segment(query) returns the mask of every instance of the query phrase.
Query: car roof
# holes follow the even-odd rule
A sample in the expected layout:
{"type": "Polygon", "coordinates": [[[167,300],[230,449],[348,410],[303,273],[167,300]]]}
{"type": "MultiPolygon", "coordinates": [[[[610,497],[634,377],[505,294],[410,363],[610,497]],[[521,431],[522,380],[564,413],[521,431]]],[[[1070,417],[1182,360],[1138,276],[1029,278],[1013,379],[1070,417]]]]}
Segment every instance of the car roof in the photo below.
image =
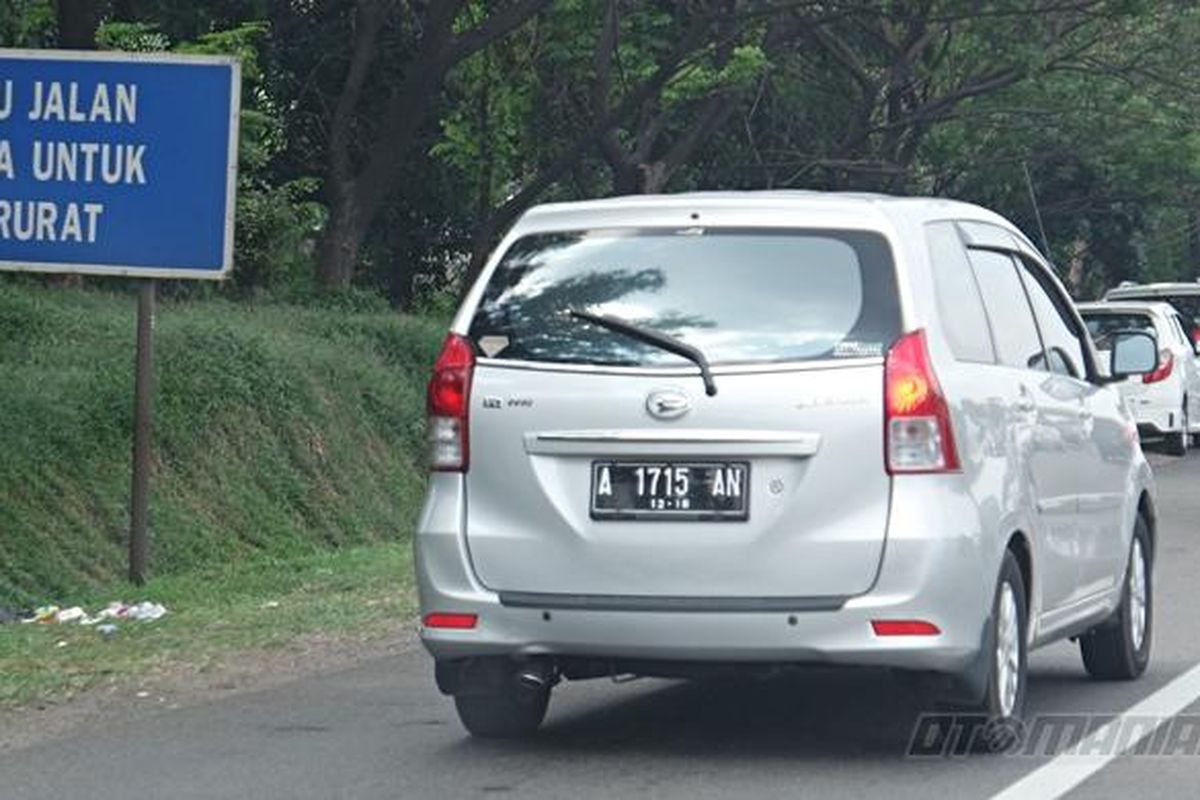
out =
{"type": "Polygon", "coordinates": [[[1200,295],[1200,283],[1194,282],[1158,282],[1146,284],[1136,284],[1128,286],[1119,286],[1107,291],[1105,297],[1110,298],[1147,296],[1192,295],[1200,295]]]}
{"type": "Polygon", "coordinates": [[[1152,301],[1141,302],[1131,301],[1098,301],[1075,304],[1082,315],[1087,312],[1114,313],[1155,313],[1167,316],[1180,313],[1169,303],[1152,301]]]}
{"type": "Polygon", "coordinates": [[[703,224],[705,212],[714,213],[755,209],[795,212],[813,211],[825,214],[843,212],[846,216],[865,221],[922,222],[951,219],[992,223],[1015,231],[1013,224],[994,212],[969,203],[944,198],[906,197],[854,192],[824,192],[800,190],[738,191],[698,192],[652,195],[632,195],[602,199],[542,204],[528,210],[521,220],[527,223],[552,223],[566,227],[577,227],[591,224],[596,215],[603,216],[605,225],[621,224],[637,225],[648,211],[686,211],[689,215],[680,221],[690,220],[695,224],[703,224]]]}

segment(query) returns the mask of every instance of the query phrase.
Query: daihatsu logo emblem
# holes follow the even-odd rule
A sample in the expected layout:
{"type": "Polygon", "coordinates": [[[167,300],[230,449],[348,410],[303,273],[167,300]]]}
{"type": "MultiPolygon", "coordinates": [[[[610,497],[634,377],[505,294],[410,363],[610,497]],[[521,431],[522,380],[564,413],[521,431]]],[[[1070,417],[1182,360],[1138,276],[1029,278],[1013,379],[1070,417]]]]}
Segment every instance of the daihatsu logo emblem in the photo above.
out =
{"type": "Polygon", "coordinates": [[[686,414],[690,409],[691,405],[689,397],[681,391],[675,390],[659,390],[651,393],[647,398],[646,407],[649,414],[658,419],[667,420],[676,419],[686,414]]]}

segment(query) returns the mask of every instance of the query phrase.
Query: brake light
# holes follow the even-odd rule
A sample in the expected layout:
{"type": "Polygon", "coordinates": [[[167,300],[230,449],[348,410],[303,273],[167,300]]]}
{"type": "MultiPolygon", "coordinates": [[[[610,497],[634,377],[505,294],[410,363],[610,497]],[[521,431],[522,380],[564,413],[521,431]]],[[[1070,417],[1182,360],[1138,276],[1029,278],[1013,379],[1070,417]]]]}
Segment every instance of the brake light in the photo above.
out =
{"type": "Polygon", "coordinates": [[[924,331],[918,330],[904,336],[895,343],[887,355],[885,366],[885,459],[889,474],[950,472],[959,470],[959,461],[947,403],[931,366],[924,331]]]}
{"type": "Polygon", "coordinates": [[[465,337],[452,333],[447,336],[435,363],[428,387],[427,409],[430,465],[434,471],[467,471],[469,462],[468,423],[469,395],[475,360],[473,347],[465,337]]]}
{"type": "Polygon", "coordinates": [[[876,636],[933,636],[940,635],[941,631],[936,625],[930,622],[921,620],[874,620],[870,623],[876,636]]]}
{"type": "Polygon", "coordinates": [[[1200,326],[1198,326],[1193,328],[1192,335],[1192,339],[1193,343],[1200,343],[1200,326]]]}
{"type": "Polygon", "coordinates": [[[471,613],[434,612],[426,615],[423,620],[423,625],[428,628],[466,630],[473,629],[477,626],[478,615],[471,613]]]}
{"type": "Polygon", "coordinates": [[[1162,381],[1168,378],[1171,374],[1173,370],[1174,360],[1173,354],[1168,349],[1162,349],[1159,354],[1159,365],[1153,372],[1147,373],[1142,376],[1143,383],[1150,384],[1162,381]]]}

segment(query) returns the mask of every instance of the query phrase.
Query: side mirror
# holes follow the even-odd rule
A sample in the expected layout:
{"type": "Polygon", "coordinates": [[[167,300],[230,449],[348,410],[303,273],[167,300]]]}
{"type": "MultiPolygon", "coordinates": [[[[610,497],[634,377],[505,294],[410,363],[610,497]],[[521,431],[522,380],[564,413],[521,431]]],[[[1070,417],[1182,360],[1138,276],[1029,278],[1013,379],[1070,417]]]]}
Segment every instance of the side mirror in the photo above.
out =
{"type": "Polygon", "coordinates": [[[1158,352],[1157,343],[1153,336],[1143,331],[1122,331],[1113,336],[1110,357],[1110,376],[1117,380],[1137,375],[1143,375],[1154,371],[1158,366],[1158,352]]]}

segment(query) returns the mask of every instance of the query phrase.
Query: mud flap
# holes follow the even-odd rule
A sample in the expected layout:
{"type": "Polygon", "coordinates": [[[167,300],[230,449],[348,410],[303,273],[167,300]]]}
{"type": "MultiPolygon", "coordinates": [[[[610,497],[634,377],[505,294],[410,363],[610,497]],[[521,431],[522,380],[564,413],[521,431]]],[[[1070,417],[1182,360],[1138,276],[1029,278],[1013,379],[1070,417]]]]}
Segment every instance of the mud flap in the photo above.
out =
{"type": "Polygon", "coordinates": [[[994,633],[994,619],[989,615],[982,628],[979,650],[969,666],[960,672],[951,676],[951,701],[972,705],[982,703],[987,691],[987,684],[991,674],[994,633]]]}

